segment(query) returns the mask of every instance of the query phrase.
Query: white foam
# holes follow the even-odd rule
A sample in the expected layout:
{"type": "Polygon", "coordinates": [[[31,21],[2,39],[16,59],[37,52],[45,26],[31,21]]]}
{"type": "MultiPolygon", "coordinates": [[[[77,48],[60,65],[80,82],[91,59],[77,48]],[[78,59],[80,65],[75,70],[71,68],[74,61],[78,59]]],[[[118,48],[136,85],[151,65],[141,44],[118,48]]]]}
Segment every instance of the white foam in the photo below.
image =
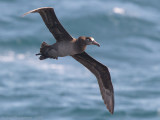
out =
{"type": "Polygon", "coordinates": [[[15,52],[11,51],[8,52],[3,55],[0,55],[0,62],[14,62],[16,60],[24,60],[26,56],[25,54],[15,54],[15,52]]]}
{"type": "Polygon", "coordinates": [[[125,12],[125,10],[123,8],[115,7],[114,6],[113,11],[114,13],[119,14],[124,14],[125,12]]]}
{"type": "Polygon", "coordinates": [[[14,61],[14,57],[12,56],[0,56],[0,62],[10,62],[14,61]]]}
{"type": "Polygon", "coordinates": [[[19,54],[15,57],[17,57],[17,59],[21,60],[25,59],[25,55],[23,54],[19,54]]]}
{"type": "Polygon", "coordinates": [[[53,64],[45,62],[37,61],[32,60],[32,61],[29,62],[30,66],[34,66],[36,69],[44,71],[49,71],[53,72],[53,70],[55,74],[55,72],[61,74],[65,74],[65,65],[57,64],[53,64]]]}
{"type": "Polygon", "coordinates": [[[91,73],[86,69],[81,66],[82,67],[76,68],[78,67],[71,64],[56,64],[48,62],[48,60],[41,61],[36,57],[32,55],[34,54],[26,53],[17,53],[13,51],[8,51],[10,52],[5,53],[2,55],[0,55],[0,63],[12,63],[12,65],[18,65],[22,66],[23,69],[28,69],[29,66],[29,69],[34,69],[38,71],[42,71],[46,72],[50,74],[54,73],[58,74],[63,75],[74,78],[77,77],[83,78],[86,77],[91,76],[91,73]],[[74,75],[73,73],[74,71],[74,75]]]}

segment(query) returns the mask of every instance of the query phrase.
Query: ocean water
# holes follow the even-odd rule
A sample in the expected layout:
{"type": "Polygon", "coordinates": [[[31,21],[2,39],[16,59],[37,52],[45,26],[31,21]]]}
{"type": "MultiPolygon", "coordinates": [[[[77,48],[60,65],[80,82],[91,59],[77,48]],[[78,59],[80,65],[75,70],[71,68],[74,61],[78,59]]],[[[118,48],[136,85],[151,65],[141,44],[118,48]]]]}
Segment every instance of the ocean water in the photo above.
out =
{"type": "Polygon", "coordinates": [[[31,0],[0,0],[0,120],[160,120],[160,34],[160,0],[31,0]],[[88,46],[86,52],[99,61],[107,66],[110,70],[115,93],[115,111],[113,115],[110,114],[103,103],[100,93],[96,78],[84,67],[72,58],[68,56],[54,60],[48,59],[41,62],[35,54],[39,52],[39,47],[44,40],[49,44],[53,44],[55,40],[50,33],[44,24],[41,18],[38,14],[31,14],[24,17],[20,17],[26,12],[40,7],[54,7],[57,15],[62,24],[71,35],[76,38],[83,35],[94,37],[96,41],[100,43],[102,47],[88,46]]]}

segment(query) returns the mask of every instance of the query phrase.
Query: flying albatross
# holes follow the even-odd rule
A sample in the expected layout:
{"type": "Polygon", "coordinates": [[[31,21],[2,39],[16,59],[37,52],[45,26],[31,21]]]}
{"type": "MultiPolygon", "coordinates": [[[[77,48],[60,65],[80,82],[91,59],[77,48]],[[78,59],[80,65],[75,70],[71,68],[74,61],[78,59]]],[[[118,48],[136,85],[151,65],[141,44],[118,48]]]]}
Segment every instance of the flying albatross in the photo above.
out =
{"type": "Polygon", "coordinates": [[[34,13],[38,12],[41,16],[44,22],[54,37],[55,37],[56,41],[57,42],[52,45],[48,45],[47,43],[43,42],[40,49],[40,53],[39,53],[35,55],[40,55],[39,59],[42,60],[46,59],[47,58],[58,59],[58,57],[71,56],[76,60],[82,64],[92,72],[96,77],[98,81],[100,89],[101,94],[105,104],[111,114],[113,114],[114,110],[114,92],[113,88],[109,71],[107,67],[94,59],[85,52],[86,46],[89,45],[95,45],[100,46],[100,44],[99,43],[95,41],[93,37],[87,37],[81,36],[77,39],[73,38],[63,27],[57,18],[53,8],[49,7],[42,7],[44,8],[39,8],[28,12],[24,14],[24,16],[30,13],[34,13]]]}

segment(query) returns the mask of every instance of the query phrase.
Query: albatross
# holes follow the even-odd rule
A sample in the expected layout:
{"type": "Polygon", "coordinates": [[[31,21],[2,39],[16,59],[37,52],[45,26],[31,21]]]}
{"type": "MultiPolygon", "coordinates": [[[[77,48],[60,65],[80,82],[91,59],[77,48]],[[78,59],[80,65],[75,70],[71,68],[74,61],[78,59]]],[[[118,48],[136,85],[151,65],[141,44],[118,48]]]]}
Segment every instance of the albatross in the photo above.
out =
{"type": "Polygon", "coordinates": [[[24,16],[30,13],[39,13],[41,16],[45,24],[56,40],[56,43],[49,45],[45,42],[44,42],[41,44],[40,53],[39,53],[35,55],[40,55],[39,59],[42,60],[49,58],[54,59],[58,59],[58,57],[70,56],[72,57],[83,65],[95,75],[98,81],[99,86],[102,97],[102,98],[104,101],[104,103],[111,114],[113,114],[114,110],[114,91],[110,75],[108,68],[104,65],[93,58],[85,52],[87,45],[93,45],[100,46],[100,44],[99,43],[95,41],[93,37],[89,37],[81,36],[77,39],[72,37],[64,28],[59,21],[54,11],[54,8],[50,7],[44,7],[36,9],[35,9],[28,12],[23,15],[24,16]]]}

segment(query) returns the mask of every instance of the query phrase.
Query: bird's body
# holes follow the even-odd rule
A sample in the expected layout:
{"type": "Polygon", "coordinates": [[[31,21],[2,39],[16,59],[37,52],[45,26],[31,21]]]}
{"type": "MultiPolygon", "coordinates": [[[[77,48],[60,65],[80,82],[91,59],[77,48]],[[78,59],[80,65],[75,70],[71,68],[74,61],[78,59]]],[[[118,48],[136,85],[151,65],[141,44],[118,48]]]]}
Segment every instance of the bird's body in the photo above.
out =
{"type": "Polygon", "coordinates": [[[61,41],[62,42],[58,42],[53,45],[53,46],[57,47],[57,51],[58,57],[62,57],[71,55],[78,54],[78,51],[76,51],[75,46],[76,45],[75,42],[71,42],[61,41]]]}
{"type": "Polygon", "coordinates": [[[63,41],[57,42],[52,45],[50,45],[51,49],[47,52],[51,55],[50,56],[60,57],[69,56],[81,53],[82,52],[84,51],[81,51],[81,52],[76,49],[78,47],[74,47],[77,46],[76,41],[76,40],[75,38],[75,42],[71,41],[69,42],[63,41]]]}
{"type": "Polygon", "coordinates": [[[82,36],[77,39],[73,38],[72,40],[68,41],[58,41],[52,45],[48,45],[48,44],[44,42],[43,44],[42,42],[41,49],[41,50],[39,54],[37,55],[41,55],[40,58],[42,61],[43,59],[44,58],[49,58],[58,59],[58,57],[71,56],[77,54],[79,54],[85,51],[87,45],[85,40],[87,39],[85,38],[92,40],[94,43],[95,44],[99,46],[100,45],[96,42],[95,41],[92,37],[86,37],[82,36]]]}
{"type": "Polygon", "coordinates": [[[40,53],[36,54],[39,55],[40,55],[40,60],[45,60],[43,59],[50,58],[57,59],[58,57],[71,56],[76,60],[82,64],[92,72],[96,77],[98,81],[100,89],[101,94],[105,104],[109,111],[113,114],[114,110],[114,92],[113,88],[109,71],[107,67],[94,59],[85,52],[87,45],[94,45],[101,46],[91,37],[87,37],[81,36],[78,38],[77,39],[72,37],[63,27],[59,21],[56,16],[53,8],[47,7],[42,7],[44,8],[39,8],[28,12],[23,15],[26,15],[32,13],[39,12],[44,22],[54,37],[55,37],[56,41],[57,42],[52,45],[48,45],[47,43],[43,42],[40,49],[40,53]]]}

